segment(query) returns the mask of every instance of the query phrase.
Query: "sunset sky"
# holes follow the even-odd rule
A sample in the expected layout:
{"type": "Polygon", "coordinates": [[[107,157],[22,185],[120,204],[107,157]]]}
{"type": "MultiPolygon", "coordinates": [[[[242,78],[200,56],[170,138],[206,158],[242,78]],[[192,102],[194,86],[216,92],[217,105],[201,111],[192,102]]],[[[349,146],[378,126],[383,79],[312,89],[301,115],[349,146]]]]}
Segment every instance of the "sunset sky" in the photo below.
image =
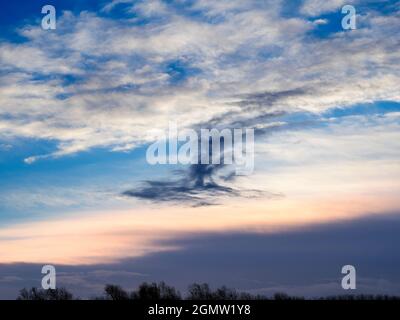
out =
{"type": "Polygon", "coordinates": [[[53,264],[57,270],[57,282],[84,298],[99,294],[106,283],[117,283],[130,290],[143,281],[165,281],[183,291],[192,282],[208,282],[213,286],[224,285],[253,293],[270,294],[278,291],[307,296],[347,293],[340,286],[342,266],[348,264],[357,267],[357,292],[400,294],[400,68],[400,1],[378,0],[293,0],[260,1],[244,0],[106,0],[42,1],[20,0],[3,2],[0,14],[0,298],[15,298],[22,287],[40,287],[42,265],[53,264]],[[254,173],[242,176],[234,175],[232,166],[167,164],[151,165],[146,161],[146,149],[155,141],[154,130],[167,130],[172,120],[182,128],[255,128],[254,173]],[[56,7],[56,30],[41,29],[42,7],[47,4],[56,7]],[[356,30],[344,30],[342,7],[346,4],[354,5],[357,13],[356,30]]]}

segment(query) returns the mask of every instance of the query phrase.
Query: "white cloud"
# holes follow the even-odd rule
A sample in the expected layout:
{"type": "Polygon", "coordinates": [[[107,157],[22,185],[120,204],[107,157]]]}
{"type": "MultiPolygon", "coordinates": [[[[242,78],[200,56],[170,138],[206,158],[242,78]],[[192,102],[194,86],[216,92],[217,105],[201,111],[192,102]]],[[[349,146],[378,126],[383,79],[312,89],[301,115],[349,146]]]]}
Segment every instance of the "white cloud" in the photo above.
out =
{"type": "Polygon", "coordinates": [[[329,21],[326,19],[317,19],[313,21],[313,24],[318,25],[324,25],[328,23],[329,21]]]}
{"type": "MultiPolygon", "coordinates": [[[[263,6],[256,2],[228,1],[206,1],[197,3],[188,10],[203,10],[205,16],[214,17],[219,15],[223,18],[212,23],[207,19],[195,19],[156,2],[132,5],[132,9],[145,16],[163,11],[166,19],[149,20],[147,25],[137,25],[135,20],[115,21],[86,12],[76,15],[66,11],[58,20],[57,32],[49,33],[36,26],[27,26],[21,31],[29,40],[22,44],[3,43],[0,47],[3,74],[0,78],[0,133],[7,138],[28,137],[56,141],[59,147],[51,156],[61,156],[97,147],[105,147],[111,150],[126,150],[151,141],[149,129],[166,128],[170,119],[180,122],[180,126],[191,126],[235,110],[239,118],[256,117],[273,110],[289,111],[302,109],[317,112],[333,107],[378,100],[400,101],[400,56],[396,40],[399,31],[398,14],[382,17],[375,13],[363,17],[366,27],[355,32],[340,33],[328,39],[309,39],[306,33],[315,26],[302,18],[285,18],[278,15],[280,2],[263,6]],[[240,112],[241,95],[264,92],[278,92],[302,88],[304,92],[299,95],[282,97],[277,101],[240,112]],[[180,61],[196,71],[183,82],[174,82],[174,74],[166,67],[172,61],[180,61]],[[64,79],[65,74],[78,80],[69,82],[64,79]]],[[[33,154],[25,160],[28,164],[50,155],[33,154]]],[[[107,10],[122,1],[113,1],[107,10]]],[[[314,8],[310,0],[304,7],[314,8]]]]}
{"type": "Polygon", "coordinates": [[[301,9],[301,12],[306,15],[313,16],[317,16],[322,14],[331,12],[335,10],[340,10],[342,6],[343,6],[347,4],[353,4],[357,2],[358,1],[340,0],[332,0],[328,1],[322,0],[305,0],[301,9]]]}

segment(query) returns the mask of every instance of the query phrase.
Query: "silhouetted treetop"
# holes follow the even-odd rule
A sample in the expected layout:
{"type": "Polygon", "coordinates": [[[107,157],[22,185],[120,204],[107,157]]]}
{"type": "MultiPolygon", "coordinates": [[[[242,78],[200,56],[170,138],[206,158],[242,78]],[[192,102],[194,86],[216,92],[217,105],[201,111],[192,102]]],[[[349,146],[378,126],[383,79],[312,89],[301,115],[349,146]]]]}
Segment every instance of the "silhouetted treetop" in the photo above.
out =
{"type": "MultiPolygon", "coordinates": [[[[109,284],[105,286],[103,295],[93,299],[112,300],[182,300],[180,292],[173,287],[167,285],[163,282],[157,283],[149,283],[143,282],[136,290],[129,292],[117,285],[109,284]]],[[[278,292],[271,297],[260,295],[254,295],[249,293],[237,291],[223,286],[214,290],[206,283],[201,284],[195,283],[188,287],[188,293],[185,298],[188,300],[267,300],[271,299],[276,300],[303,300],[304,297],[291,296],[285,293],[278,292]]],[[[47,290],[34,288],[28,289],[23,288],[19,294],[16,300],[71,300],[75,299],[72,294],[64,288],[52,289],[47,290]]],[[[341,295],[313,298],[313,300],[400,300],[399,296],[379,295],[369,295],[362,294],[358,295],[341,295]]]]}
{"type": "Polygon", "coordinates": [[[20,292],[17,298],[17,300],[72,300],[74,299],[73,295],[64,288],[50,289],[46,290],[42,289],[32,288],[28,290],[24,288],[24,289],[20,290],[20,292]]]}

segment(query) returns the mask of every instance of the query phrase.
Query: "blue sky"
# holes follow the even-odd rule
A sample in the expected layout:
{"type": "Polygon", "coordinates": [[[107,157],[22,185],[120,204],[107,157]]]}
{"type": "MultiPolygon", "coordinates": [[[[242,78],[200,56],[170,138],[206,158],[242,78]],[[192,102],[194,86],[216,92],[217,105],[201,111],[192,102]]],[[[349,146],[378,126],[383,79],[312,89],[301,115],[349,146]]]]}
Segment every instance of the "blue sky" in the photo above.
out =
{"type": "MultiPolygon", "coordinates": [[[[0,248],[6,251],[0,269],[7,268],[7,277],[24,278],[18,263],[37,265],[49,262],[77,272],[82,267],[98,270],[100,265],[129,260],[135,270],[135,261],[152,257],[159,263],[167,265],[168,255],[181,255],[194,262],[184,242],[196,238],[196,246],[219,237],[240,242],[233,258],[240,260],[250,248],[255,255],[269,255],[256,245],[253,237],[277,237],[285,232],[296,232],[305,226],[311,230],[324,230],[346,220],[352,228],[366,224],[365,219],[397,219],[399,207],[399,128],[400,108],[399,1],[282,1],[191,1],[77,0],[50,2],[57,10],[57,30],[41,30],[41,8],[47,1],[6,1],[0,14],[0,248]],[[182,129],[250,127],[256,129],[255,170],[251,176],[232,177],[226,168],[176,165],[150,165],[145,158],[147,147],[154,142],[154,130],[167,130],[170,121],[176,121],[182,129]],[[357,10],[357,30],[343,30],[341,7],[351,3],[357,10]],[[88,246],[69,250],[68,243],[79,238],[88,246]],[[36,230],[45,230],[38,239],[36,230]],[[45,247],[50,238],[55,244],[45,247]]],[[[271,288],[299,283],[275,274],[266,274],[258,270],[259,284],[225,280],[228,284],[243,289],[270,292],[271,288]]],[[[385,255],[378,275],[371,266],[366,266],[368,281],[398,281],[398,275],[389,266],[389,258],[385,255]]],[[[310,291],[325,280],[329,268],[322,263],[321,278],[309,276],[310,291]]],[[[10,283],[3,290],[0,273],[0,291],[3,296],[14,294],[21,281],[10,283]]],[[[219,278],[205,264],[199,274],[204,281],[219,278]]],[[[317,250],[325,253],[336,242],[327,230],[327,242],[317,250]]],[[[243,276],[252,272],[252,266],[242,266],[240,272],[243,276]]],[[[384,240],[382,254],[393,254],[384,240]]],[[[204,250],[204,262],[216,258],[204,250]]],[[[364,233],[362,246],[369,244],[368,236],[364,233]]],[[[169,275],[170,279],[183,285],[176,275],[169,275]]],[[[398,290],[397,282],[390,285],[391,292],[398,290]]],[[[159,278],[154,269],[148,277],[159,278]]],[[[339,254],[334,268],[343,261],[339,254]]]]}

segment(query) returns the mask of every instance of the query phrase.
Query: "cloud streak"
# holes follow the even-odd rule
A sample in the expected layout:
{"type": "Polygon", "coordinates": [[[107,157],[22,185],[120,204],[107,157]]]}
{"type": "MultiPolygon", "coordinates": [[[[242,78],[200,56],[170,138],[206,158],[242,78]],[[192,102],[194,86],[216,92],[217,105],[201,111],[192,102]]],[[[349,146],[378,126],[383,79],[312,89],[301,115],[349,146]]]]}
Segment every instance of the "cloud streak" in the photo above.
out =
{"type": "Polygon", "coordinates": [[[211,165],[197,164],[191,165],[187,171],[177,172],[184,176],[179,179],[145,181],[142,186],[126,191],[122,193],[125,196],[154,201],[155,202],[170,202],[178,204],[186,203],[194,207],[213,205],[218,204],[221,198],[232,197],[244,197],[249,198],[262,197],[279,197],[280,195],[275,195],[257,190],[248,190],[230,187],[222,184],[217,180],[230,181],[234,179],[234,173],[226,173],[222,176],[218,176],[218,171],[223,170],[225,165],[211,165]]]}
{"type": "MultiPolygon", "coordinates": [[[[317,27],[300,15],[290,18],[278,15],[284,2],[276,2],[262,5],[257,2],[222,1],[217,4],[208,1],[194,4],[177,2],[169,5],[155,1],[149,3],[132,4],[130,10],[148,23],[140,25],[137,20],[127,18],[115,19],[86,12],[75,15],[67,11],[60,16],[57,32],[50,34],[33,25],[27,25],[20,31],[27,41],[20,43],[5,42],[1,44],[0,111],[0,131],[3,136],[11,138],[29,138],[55,141],[58,148],[49,154],[34,154],[26,160],[29,164],[49,156],[58,157],[99,147],[115,150],[128,150],[153,141],[147,133],[148,129],[165,129],[172,117],[186,127],[194,127],[231,112],[260,120],[259,125],[263,125],[262,115],[269,112],[291,112],[299,110],[318,112],[340,105],[344,106],[377,100],[399,101],[399,69],[398,12],[383,16],[371,10],[360,17],[360,29],[354,32],[339,32],[326,39],[314,39],[308,32],[317,27]],[[174,72],[167,65],[185,65],[178,83],[174,79],[174,72]],[[150,19],[161,10],[164,19],[150,19]],[[236,100],[237,95],[245,96],[242,102],[236,100]],[[243,104],[249,104],[242,112],[243,104]]],[[[309,0],[302,9],[308,11],[315,7],[309,0]]],[[[105,7],[111,12],[120,0],[105,7]]],[[[336,10],[339,3],[335,4],[325,10],[336,10]]]]}

